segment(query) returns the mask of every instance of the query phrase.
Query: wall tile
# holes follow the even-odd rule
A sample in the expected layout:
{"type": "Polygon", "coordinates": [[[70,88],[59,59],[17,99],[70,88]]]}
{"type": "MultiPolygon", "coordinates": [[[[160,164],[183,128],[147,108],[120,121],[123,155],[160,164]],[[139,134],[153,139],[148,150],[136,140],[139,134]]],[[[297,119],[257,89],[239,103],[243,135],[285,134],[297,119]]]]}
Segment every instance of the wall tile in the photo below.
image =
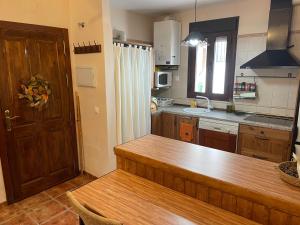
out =
{"type": "Polygon", "coordinates": [[[295,110],[286,110],[286,116],[290,117],[294,117],[295,115],[295,110]]]}
{"type": "Polygon", "coordinates": [[[272,108],[271,109],[271,113],[272,115],[281,116],[286,116],[287,114],[287,110],[286,109],[272,108]]]}
{"type": "MultiPolygon", "coordinates": [[[[264,69],[256,70],[240,69],[240,66],[262,52],[266,49],[266,43],[267,35],[259,35],[255,36],[239,36],[237,42],[236,66],[235,71],[236,76],[243,74],[246,76],[257,76],[254,78],[244,78],[236,77],[235,82],[257,82],[258,96],[256,100],[234,100],[237,110],[249,112],[258,112],[256,113],[284,116],[293,116],[296,103],[297,93],[300,76],[300,70],[264,69]],[[287,76],[289,72],[294,75],[298,75],[298,79],[287,79],[265,78],[261,78],[258,76],[287,76]]],[[[181,65],[178,72],[179,81],[174,80],[174,84],[172,88],[163,92],[164,97],[176,98],[176,103],[185,104],[189,104],[189,102],[186,98],[187,94],[188,49],[183,47],[181,57],[181,65]]],[[[291,36],[291,43],[300,43],[300,33],[293,33],[291,36]]],[[[217,102],[213,101],[212,103],[215,108],[219,108],[226,109],[227,102],[217,102]]],[[[300,48],[296,46],[290,50],[293,54],[300,58],[300,48]]]]}

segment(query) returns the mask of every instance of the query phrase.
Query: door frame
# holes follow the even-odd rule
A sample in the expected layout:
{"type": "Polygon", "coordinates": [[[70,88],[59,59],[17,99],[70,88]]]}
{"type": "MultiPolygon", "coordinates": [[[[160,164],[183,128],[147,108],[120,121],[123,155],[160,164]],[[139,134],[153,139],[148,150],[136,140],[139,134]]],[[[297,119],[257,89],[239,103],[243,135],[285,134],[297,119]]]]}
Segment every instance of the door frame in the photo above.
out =
{"type": "MultiPolygon", "coordinates": [[[[69,29],[54,27],[37,25],[5,21],[0,21],[0,37],[1,35],[1,29],[10,29],[37,32],[48,32],[62,34],[64,42],[65,52],[66,68],[67,78],[69,83],[68,87],[68,91],[70,107],[70,123],[71,128],[72,134],[71,134],[72,144],[74,159],[74,170],[76,175],[80,174],[79,173],[78,155],[77,138],[75,112],[74,96],[73,87],[72,74],[70,54],[70,50],[68,30],[69,29]]],[[[1,104],[0,105],[0,154],[4,183],[7,201],[7,203],[12,203],[16,201],[15,197],[13,180],[10,172],[11,170],[8,155],[8,149],[9,151],[7,140],[6,127],[4,121],[3,109],[1,109],[1,104]]],[[[2,49],[0,49],[0,54],[2,54],[2,49]]],[[[1,102],[1,97],[0,101],[1,102]]]]}

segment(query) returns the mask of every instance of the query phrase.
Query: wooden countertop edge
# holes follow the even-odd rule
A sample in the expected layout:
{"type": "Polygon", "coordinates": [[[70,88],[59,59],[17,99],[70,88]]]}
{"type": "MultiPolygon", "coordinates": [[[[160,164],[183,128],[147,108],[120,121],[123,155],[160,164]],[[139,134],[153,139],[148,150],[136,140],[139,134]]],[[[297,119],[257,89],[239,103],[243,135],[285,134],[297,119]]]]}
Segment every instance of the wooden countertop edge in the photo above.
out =
{"type": "Polygon", "coordinates": [[[266,196],[265,194],[255,191],[224,181],[201,174],[173,165],[169,164],[144,156],[134,153],[128,151],[120,148],[120,146],[116,146],[114,149],[115,154],[124,157],[128,159],[132,159],[145,164],[149,164],[151,161],[151,166],[155,168],[159,168],[163,169],[168,172],[174,173],[174,172],[184,178],[190,179],[191,181],[195,181],[209,186],[229,193],[233,193],[237,195],[237,197],[242,197],[246,199],[250,200],[259,204],[264,203],[262,204],[271,205],[275,207],[273,208],[292,215],[300,217],[300,203],[298,204],[279,198],[275,196],[266,196]],[[283,206],[288,205],[289,210],[286,210],[283,206]],[[255,199],[260,198],[260,203],[255,199]],[[250,196],[255,194],[256,198],[250,196]]]}

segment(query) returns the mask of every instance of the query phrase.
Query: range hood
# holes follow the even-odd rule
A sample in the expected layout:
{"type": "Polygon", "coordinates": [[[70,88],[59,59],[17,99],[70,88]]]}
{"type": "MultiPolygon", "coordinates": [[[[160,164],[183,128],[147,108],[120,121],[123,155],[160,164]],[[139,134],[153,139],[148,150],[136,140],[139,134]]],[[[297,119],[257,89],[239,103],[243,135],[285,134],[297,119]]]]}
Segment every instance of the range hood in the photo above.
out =
{"type": "Polygon", "coordinates": [[[240,67],[242,69],[256,69],[279,68],[289,68],[293,69],[295,68],[299,68],[300,65],[297,61],[289,52],[289,48],[293,47],[289,45],[289,41],[290,31],[292,16],[293,9],[292,0],[271,0],[271,6],[269,18],[269,25],[267,39],[267,46],[266,51],[249,61],[240,67]]]}

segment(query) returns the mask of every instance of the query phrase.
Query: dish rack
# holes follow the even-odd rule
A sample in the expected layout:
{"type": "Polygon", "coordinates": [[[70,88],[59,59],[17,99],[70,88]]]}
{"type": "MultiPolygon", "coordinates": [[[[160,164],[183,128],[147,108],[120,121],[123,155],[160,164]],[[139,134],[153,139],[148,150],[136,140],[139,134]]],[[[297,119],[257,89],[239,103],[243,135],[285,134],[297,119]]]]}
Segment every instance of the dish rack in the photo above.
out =
{"type": "Polygon", "coordinates": [[[159,97],[160,98],[157,98],[158,103],[158,107],[165,107],[172,106],[174,103],[174,99],[167,98],[163,98],[159,97]]]}

